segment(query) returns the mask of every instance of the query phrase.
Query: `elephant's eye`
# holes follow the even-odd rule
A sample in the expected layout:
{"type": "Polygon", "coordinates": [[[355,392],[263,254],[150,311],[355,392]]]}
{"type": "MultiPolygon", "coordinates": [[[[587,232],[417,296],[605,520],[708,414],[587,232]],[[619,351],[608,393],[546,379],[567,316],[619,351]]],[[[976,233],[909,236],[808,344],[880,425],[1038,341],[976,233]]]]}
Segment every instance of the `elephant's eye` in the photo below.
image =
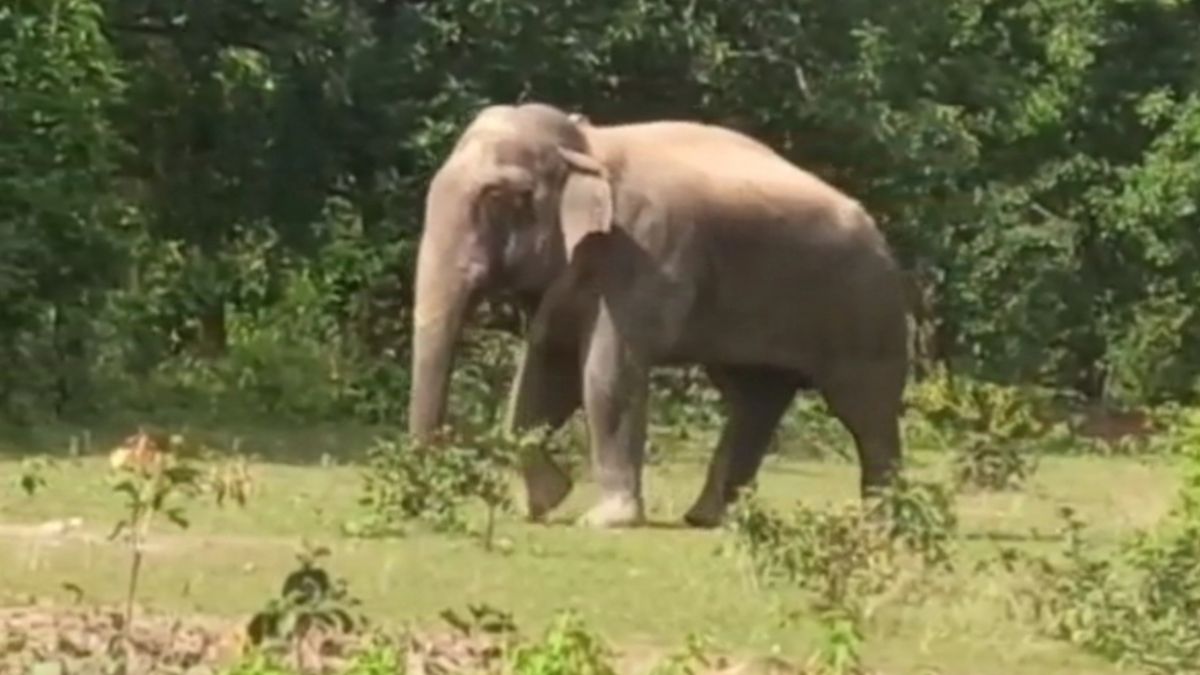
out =
{"type": "Polygon", "coordinates": [[[488,200],[490,214],[495,221],[511,228],[518,228],[528,225],[533,216],[532,195],[530,190],[497,190],[491,193],[488,200]]]}

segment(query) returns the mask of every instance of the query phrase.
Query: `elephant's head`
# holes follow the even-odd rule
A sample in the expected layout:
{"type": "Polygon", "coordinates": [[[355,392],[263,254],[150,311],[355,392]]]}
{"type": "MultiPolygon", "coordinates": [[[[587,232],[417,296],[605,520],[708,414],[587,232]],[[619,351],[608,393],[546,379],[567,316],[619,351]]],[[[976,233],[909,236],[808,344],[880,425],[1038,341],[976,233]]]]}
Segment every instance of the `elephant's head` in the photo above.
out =
{"type": "Polygon", "coordinates": [[[536,301],[559,274],[563,273],[575,244],[588,233],[610,228],[612,201],[606,170],[591,156],[586,138],[570,116],[559,110],[543,104],[492,106],[476,115],[429,184],[417,265],[414,322],[413,374],[408,427],[413,436],[424,437],[443,423],[455,344],[472,309],[481,298],[496,292],[507,292],[536,301]]]}

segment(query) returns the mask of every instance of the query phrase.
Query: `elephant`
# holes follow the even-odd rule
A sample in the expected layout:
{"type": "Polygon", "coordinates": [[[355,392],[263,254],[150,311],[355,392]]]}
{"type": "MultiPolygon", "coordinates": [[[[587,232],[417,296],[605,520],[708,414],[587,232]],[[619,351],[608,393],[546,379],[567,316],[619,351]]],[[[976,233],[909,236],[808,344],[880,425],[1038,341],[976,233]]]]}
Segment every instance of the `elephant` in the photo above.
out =
{"type": "MultiPolygon", "coordinates": [[[[741,489],[754,480],[780,420],[799,391],[816,391],[853,438],[860,466],[860,495],[865,499],[892,484],[901,466],[900,416],[908,366],[906,309],[902,270],[874,218],[860,202],[792,163],[749,134],[696,120],[665,119],[604,125],[544,102],[486,106],[468,123],[428,184],[416,264],[409,434],[426,439],[444,423],[456,344],[472,312],[484,298],[510,297],[526,317],[519,365],[506,403],[508,429],[559,428],[580,408],[585,416],[592,473],[601,494],[577,522],[601,528],[633,527],[646,523],[642,486],[650,370],[659,367],[699,366],[719,393],[726,417],[698,497],[682,519],[686,527],[718,527],[741,489]]],[[[546,453],[534,452],[522,462],[528,518],[537,523],[564,501],[573,483],[546,453]]]]}

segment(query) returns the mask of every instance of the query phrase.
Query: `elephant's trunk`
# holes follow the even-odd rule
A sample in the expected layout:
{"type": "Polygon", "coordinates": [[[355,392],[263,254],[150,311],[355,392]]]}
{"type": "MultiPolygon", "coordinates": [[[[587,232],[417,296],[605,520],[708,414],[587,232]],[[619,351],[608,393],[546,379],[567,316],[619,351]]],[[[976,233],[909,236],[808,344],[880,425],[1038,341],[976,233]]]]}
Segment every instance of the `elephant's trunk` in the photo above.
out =
{"type": "Polygon", "coordinates": [[[452,257],[445,255],[445,248],[438,242],[422,243],[418,256],[414,316],[412,376],[409,407],[409,433],[418,440],[426,438],[443,424],[446,411],[450,376],[457,342],[472,305],[482,275],[476,272],[479,267],[455,265],[452,257]]]}

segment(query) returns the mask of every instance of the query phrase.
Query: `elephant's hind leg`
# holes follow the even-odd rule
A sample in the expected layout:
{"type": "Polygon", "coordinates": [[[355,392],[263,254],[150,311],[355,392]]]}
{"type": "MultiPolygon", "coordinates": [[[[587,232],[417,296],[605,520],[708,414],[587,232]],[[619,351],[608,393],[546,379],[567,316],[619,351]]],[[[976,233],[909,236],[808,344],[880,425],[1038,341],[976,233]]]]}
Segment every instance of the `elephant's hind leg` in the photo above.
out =
{"type": "Polygon", "coordinates": [[[901,443],[899,423],[905,379],[905,364],[901,361],[844,362],[831,369],[817,384],[832,413],[838,418],[853,437],[861,467],[860,491],[863,499],[888,486],[901,467],[901,443]]]}
{"type": "Polygon", "coordinates": [[[684,516],[685,522],[694,527],[714,527],[720,524],[727,506],[737,495],[737,491],[751,481],[757,473],[775,430],[798,390],[799,378],[791,373],[763,368],[710,368],[709,373],[714,384],[721,393],[727,414],[727,419],[709,466],[705,483],[695,503],[684,516]]]}

